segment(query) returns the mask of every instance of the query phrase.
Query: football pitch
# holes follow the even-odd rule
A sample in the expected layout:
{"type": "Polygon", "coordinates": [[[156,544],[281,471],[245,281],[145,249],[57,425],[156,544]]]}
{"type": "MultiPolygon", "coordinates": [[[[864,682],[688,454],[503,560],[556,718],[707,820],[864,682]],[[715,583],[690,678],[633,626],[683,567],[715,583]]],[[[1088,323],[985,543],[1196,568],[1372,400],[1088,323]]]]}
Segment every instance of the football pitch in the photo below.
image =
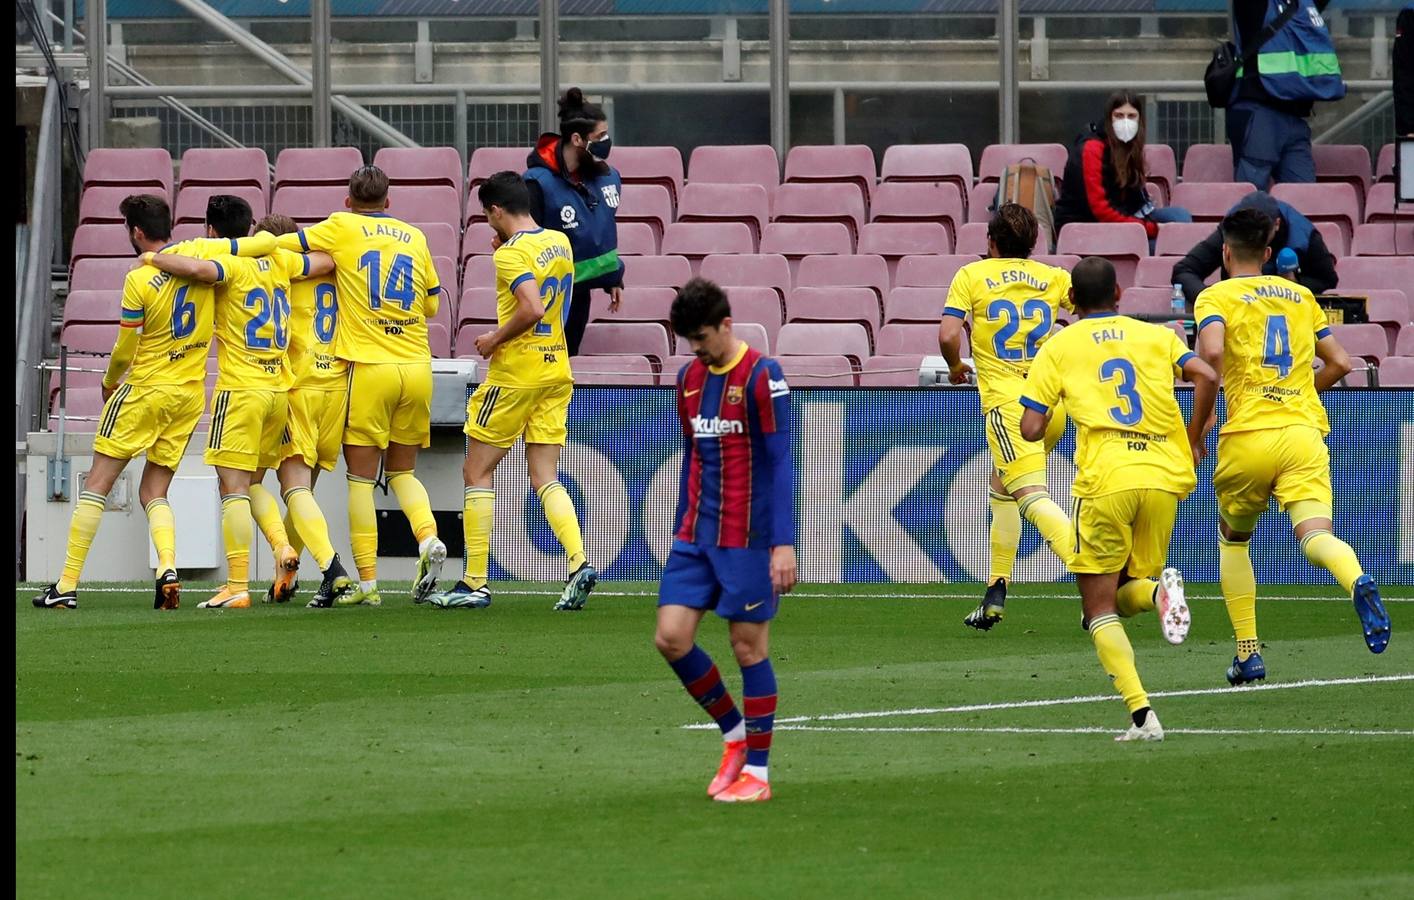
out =
{"type": "MultiPolygon", "coordinates": [[[[707,721],[653,648],[654,584],[604,581],[583,613],[552,613],[558,585],[500,584],[490,610],[430,610],[385,583],[383,608],[196,611],[204,592],[189,585],[178,612],[151,611],[151,586],[83,587],[78,612],[33,610],[28,587],[16,590],[16,884],[18,897],[638,897],[1151,896],[1334,897],[1414,894],[1414,587],[1385,588],[1394,639],[1380,657],[1366,651],[1354,611],[1336,588],[1263,586],[1258,614],[1269,678],[1264,688],[1229,689],[1222,675],[1233,654],[1229,625],[1215,586],[1189,584],[1194,629],[1182,647],[1165,644],[1152,614],[1126,623],[1146,688],[1169,736],[1163,744],[1114,744],[1127,718],[1080,626],[1073,585],[1015,586],[1004,623],[985,635],[960,625],[979,595],[976,585],[803,585],[783,603],[771,637],[781,697],[770,767],[774,799],[765,805],[717,805],[704,795],[721,747],[707,721]]],[[[708,615],[701,637],[739,701],[740,680],[721,621],[708,615]]]]}

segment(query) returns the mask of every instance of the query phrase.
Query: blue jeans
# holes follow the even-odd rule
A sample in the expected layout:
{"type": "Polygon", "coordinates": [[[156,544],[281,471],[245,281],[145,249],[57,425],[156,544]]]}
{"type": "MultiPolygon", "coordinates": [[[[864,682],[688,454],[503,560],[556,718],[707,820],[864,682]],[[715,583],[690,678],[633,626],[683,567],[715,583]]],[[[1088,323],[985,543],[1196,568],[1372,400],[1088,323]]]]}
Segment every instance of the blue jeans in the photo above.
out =
{"type": "MultiPolygon", "coordinates": [[[[1193,219],[1191,214],[1186,208],[1171,206],[1156,209],[1148,216],[1149,220],[1160,224],[1169,223],[1191,223],[1193,219]]],[[[1154,254],[1157,240],[1151,239],[1149,243],[1150,256],[1154,254]]]]}
{"type": "Polygon", "coordinates": [[[1234,182],[1251,182],[1258,190],[1268,190],[1271,183],[1315,183],[1316,175],[1311,146],[1311,130],[1307,120],[1249,101],[1241,101],[1230,106],[1227,112],[1227,130],[1234,157],[1234,182]]]}

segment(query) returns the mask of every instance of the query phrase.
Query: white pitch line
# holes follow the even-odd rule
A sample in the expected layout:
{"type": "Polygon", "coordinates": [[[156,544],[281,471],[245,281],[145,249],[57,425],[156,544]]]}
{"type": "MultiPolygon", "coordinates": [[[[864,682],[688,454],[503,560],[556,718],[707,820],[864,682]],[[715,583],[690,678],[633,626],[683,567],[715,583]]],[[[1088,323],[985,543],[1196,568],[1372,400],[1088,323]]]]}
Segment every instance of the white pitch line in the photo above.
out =
{"type": "MultiPolygon", "coordinates": [[[[966,726],[882,727],[783,725],[777,730],[824,733],[960,733],[983,734],[1068,734],[1081,735],[1118,733],[1115,728],[1095,727],[1051,728],[1039,727],[970,727],[966,726]]],[[[1166,735],[1214,735],[1219,736],[1284,735],[1379,736],[1414,737],[1414,730],[1351,730],[1329,729],[1217,729],[1190,728],[1183,729],[1165,728],[1166,735]]]]}
{"type": "MultiPolygon", "coordinates": [[[[1060,698],[963,705],[829,714],[814,716],[800,716],[775,719],[777,725],[798,723],[851,720],[1048,707],[1118,701],[1123,698],[1116,694],[1094,694],[1060,698]]],[[[1294,682],[1272,683],[1239,687],[1193,689],[1151,692],[1147,695],[1154,698],[1244,694],[1255,692],[1361,684],[1414,681],[1414,672],[1394,675],[1358,677],[1334,679],[1312,679],[1294,682]]],[[[694,730],[716,728],[715,724],[692,723],[681,727],[694,730]]]]}

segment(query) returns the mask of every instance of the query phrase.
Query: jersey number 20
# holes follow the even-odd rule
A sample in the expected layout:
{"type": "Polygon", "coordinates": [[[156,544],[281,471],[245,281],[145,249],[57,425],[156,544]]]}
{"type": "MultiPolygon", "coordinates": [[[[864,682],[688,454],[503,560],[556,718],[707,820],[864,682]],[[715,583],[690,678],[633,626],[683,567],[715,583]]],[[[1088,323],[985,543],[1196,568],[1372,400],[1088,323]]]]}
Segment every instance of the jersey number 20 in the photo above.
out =
{"type": "Polygon", "coordinates": [[[291,308],[285,290],[275,288],[273,299],[263,288],[258,288],[246,294],[245,305],[248,308],[259,306],[254,315],[247,323],[245,333],[247,348],[252,349],[267,350],[273,347],[282,350],[286,348],[288,340],[287,320],[291,308]],[[261,334],[266,324],[273,323],[273,337],[268,337],[261,334]]]}

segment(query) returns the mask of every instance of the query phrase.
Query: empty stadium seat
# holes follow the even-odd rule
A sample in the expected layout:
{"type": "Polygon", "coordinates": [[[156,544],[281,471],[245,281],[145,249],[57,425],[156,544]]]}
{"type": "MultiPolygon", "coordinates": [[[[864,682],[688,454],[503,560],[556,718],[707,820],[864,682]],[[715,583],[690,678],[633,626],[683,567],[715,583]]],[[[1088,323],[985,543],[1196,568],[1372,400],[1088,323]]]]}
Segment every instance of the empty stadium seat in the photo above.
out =
{"type": "Polygon", "coordinates": [[[655,234],[653,227],[645,222],[632,221],[616,223],[617,239],[618,243],[617,250],[620,256],[657,255],[659,235],[655,234]]]}
{"type": "Polygon", "coordinates": [[[1414,223],[1394,223],[1382,222],[1361,224],[1356,227],[1351,246],[1351,254],[1357,256],[1389,256],[1414,254],[1414,223]]]}
{"type": "Polygon", "coordinates": [[[988,223],[994,214],[992,206],[996,199],[998,189],[997,182],[981,182],[970,188],[967,192],[967,223],[988,223]]]}
{"type": "Polygon", "coordinates": [[[124,257],[130,261],[136,255],[126,226],[121,224],[82,224],[76,229],[71,243],[70,262],[71,267],[80,260],[87,258],[103,258],[124,257]]]}
{"type": "Polygon", "coordinates": [[[888,183],[877,186],[871,208],[871,222],[934,222],[944,225],[948,231],[950,244],[954,241],[958,228],[967,221],[962,192],[953,184],[888,183]]]}
{"type": "Polygon", "coordinates": [[[458,330],[453,345],[453,357],[459,358],[481,359],[480,355],[475,348],[475,338],[484,331],[476,327],[463,327],[458,330]]]}
{"type": "Polygon", "coordinates": [[[866,216],[865,202],[859,191],[849,183],[788,183],[780,186],[775,193],[773,204],[773,220],[777,222],[837,222],[848,228],[852,242],[857,240],[866,216]]]}
{"type": "MultiPolygon", "coordinates": [[[[1186,151],[1183,162],[1182,178],[1185,183],[1211,183],[1232,182],[1235,170],[1231,147],[1227,144],[1192,144],[1186,151]]],[[[1174,205],[1181,205],[1175,196],[1174,205]]]]}
{"type": "Polygon", "coordinates": [[[693,182],[686,185],[680,199],[677,221],[686,222],[710,222],[717,221],[742,222],[751,229],[754,240],[758,242],[766,224],[770,221],[770,200],[766,189],[758,184],[726,184],[693,182]]]}
{"type": "Polygon", "coordinates": [[[450,329],[443,321],[428,321],[427,326],[429,347],[434,358],[448,358],[452,356],[450,337],[450,329]]]}
{"type": "Polygon", "coordinates": [[[1155,287],[1132,287],[1123,291],[1119,306],[1121,314],[1143,319],[1167,319],[1172,317],[1171,288],[1155,287]]]}
{"type": "Polygon", "coordinates": [[[1405,291],[1408,295],[1414,288],[1414,257],[1346,257],[1336,260],[1339,289],[1347,292],[1359,289],[1392,289],[1405,291]]]}
{"type": "MultiPolygon", "coordinates": [[[[1332,334],[1350,356],[1354,369],[1350,376],[1357,376],[1362,368],[1378,367],[1389,353],[1389,345],[1383,327],[1373,324],[1331,325],[1332,334]]],[[[1369,385],[1368,372],[1365,378],[1347,378],[1347,384],[1357,382],[1363,385],[1369,385]]]]}
{"type": "Polygon", "coordinates": [[[458,258],[460,242],[459,230],[444,222],[432,222],[411,221],[407,223],[422,232],[427,240],[429,251],[434,257],[442,256],[454,260],[458,258]]]}
{"type": "Polygon", "coordinates": [[[611,296],[605,291],[593,291],[590,300],[590,320],[628,322],[641,321],[658,322],[668,326],[670,308],[677,293],[675,289],[668,287],[635,286],[623,288],[620,308],[615,312],[610,311],[611,296]]]}
{"type": "Polygon", "coordinates": [[[442,301],[439,305],[439,316],[444,308],[450,310],[452,298],[458,298],[460,290],[455,259],[434,255],[433,260],[438,279],[438,285],[441,289],[442,301]]]}
{"type": "Polygon", "coordinates": [[[1381,182],[1372,186],[1366,198],[1364,221],[1372,223],[1387,222],[1414,222],[1414,204],[1397,204],[1395,186],[1393,182],[1381,182]]]}
{"type": "Polygon", "coordinates": [[[674,385],[678,374],[686,367],[697,361],[696,355],[678,354],[669,358],[663,365],[659,383],[665,385],[674,385]]]}
{"type": "Polygon", "coordinates": [[[1313,227],[1319,232],[1328,250],[1336,257],[1350,255],[1350,244],[1353,243],[1353,238],[1349,238],[1338,224],[1332,221],[1313,222],[1313,227]]]}
{"type": "Polygon", "coordinates": [[[1354,186],[1346,183],[1298,184],[1276,184],[1270,193],[1275,199],[1285,202],[1314,222],[1328,221],[1336,223],[1341,229],[1346,247],[1350,244],[1355,225],[1361,221],[1359,200],[1354,186]]]}
{"type": "MultiPolygon", "coordinates": [[[[734,314],[732,330],[733,335],[745,342],[751,348],[765,355],[771,355],[770,342],[767,330],[762,324],[752,321],[740,321],[734,314]]],[[[675,336],[675,348],[677,355],[691,355],[690,343],[684,338],[680,336],[675,336]]]]}
{"type": "Polygon", "coordinates": [[[923,366],[923,356],[915,353],[901,356],[872,356],[864,361],[864,369],[859,374],[859,387],[918,387],[918,372],[923,366]]]}
{"type": "Polygon", "coordinates": [[[480,147],[473,151],[468,162],[467,177],[467,188],[471,195],[467,205],[480,211],[480,205],[475,196],[475,189],[494,173],[507,170],[522,173],[527,170],[527,160],[533,148],[480,147]]]}
{"type": "MultiPolygon", "coordinates": [[[[935,324],[917,324],[893,323],[885,325],[879,330],[875,345],[875,352],[879,355],[895,355],[906,354],[937,355],[941,352],[939,346],[939,327],[935,324]]],[[[968,355],[965,349],[962,355],[968,355]]]]}
{"type": "Polygon", "coordinates": [[[805,257],[799,263],[795,282],[797,286],[823,287],[866,287],[873,291],[877,302],[882,305],[884,296],[888,293],[890,281],[888,266],[881,256],[870,254],[860,254],[850,256],[830,255],[805,257]]]}
{"type": "Polygon", "coordinates": [[[493,324],[497,322],[497,300],[498,294],[493,281],[477,285],[469,285],[463,289],[458,303],[457,314],[458,320],[457,327],[458,335],[465,324],[493,324]]]}
{"type": "Polygon", "coordinates": [[[854,387],[857,383],[857,363],[845,355],[815,355],[811,356],[780,356],[777,360],[788,383],[795,387],[826,387],[843,388],[854,387]]]}
{"type": "Polygon", "coordinates": [[[777,336],[784,321],[784,309],[782,299],[773,288],[753,285],[732,285],[725,288],[732,311],[733,323],[751,323],[760,325],[764,329],[770,347],[775,348],[777,336]]]}
{"type": "Polygon", "coordinates": [[[777,356],[810,356],[838,354],[851,357],[856,368],[871,355],[869,334],[864,325],[857,323],[824,323],[790,322],[783,326],[777,337],[776,348],[777,356]]]}
{"type": "Polygon", "coordinates": [[[173,164],[169,151],[158,148],[140,148],[126,149],[94,148],[86,155],[82,182],[85,189],[91,186],[120,186],[133,188],[129,193],[157,193],[153,191],[144,191],[143,187],[159,187],[163,196],[170,198],[173,192],[173,164]]]}
{"type": "Polygon", "coordinates": [[[391,185],[440,185],[452,188],[460,199],[463,191],[463,175],[460,155],[454,147],[419,147],[415,148],[383,147],[376,152],[373,163],[385,172],[391,185]]]}
{"type": "Polygon", "coordinates": [[[206,237],[206,228],[204,223],[188,222],[173,225],[171,241],[176,242],[206,237]]]}
{"type": "Polygon", "coordinates": [[[893,282],[896,287],[929,287],[948,288],[957,270],[969,263],[979,261],[981,255],[960,253],[951,255],[943,254],[913,255],[903,257],[899,260],[895,270],[893,282]]]}
{"type": "Polygon", "coordinates": [[[570,358],[571,367],[576,386],[589,385],[652,385],[657,383],[653,363],[648,357],[640,355],[606,355],[588,356],[582,355],[570,358]]]}
{"type": "Polygon", "coordinates": [[[1034,253],[1029,257],[1036,262],[1070,271],[1080,261],[1080,257],[1072,254],[1056,254],[1034,253]]]}
{"type": "MultiPolygon", "coordinates": [[[[1400,330],[1407,325],[1414,324],[1414,308],[1404,291],[1387,289],[1379,290],[1371,289],[1357,292],[1366,298],[1366,311],[1369,322],[1379,325],[1384,328],[1392,352],[1400,330]]],[[[1332,293],[1346,293],[1338,289],[1332,293]]]]}
{"type": "Polygon", "coordinates": [[[63,320],[64,324],[75,323],[116,323],[120,320],[121,300],[122,294],[121,290],[71,290],[65,300],[63,307],[63,320]]]}
{"type": "Polygon", "coordinates": [[[785,182],[844,182],[857,185],[866,207],[877,180],[877,174],[873,152],[867,145],[798,145],[789,150],[785,163],[785,182]]]}
{"type": "Polygon", "coordinates": [[[271,211],[288,216],[302,226],[314,224],[323,220],[333,213],[346,210],[345,201],[347,197],[347,187],[327,185],[318,186],[299,185],[295,186],[277,186],[271,204],[271,211]]]}
{"type": "Polygon", "coordinates": [[[1170,291],[1173,283],[1172,272],[1173,266],[1182,259],[1177,256],[1155,256],[1141,259],[1137,265],[1134,283],[1134,287],[1157,288],[1165,288],[1170,291]]]}
{"type": "Polygon", "coordinates": [[[1378,374],[1380,387],[1414,387],[1414,357],[1389,357],[1384,360],[1379,367],[1378,374]]]}
{"type": "Polygon", "coordinates": [[[222,186],[247,185],[258,188],[268,201],[270,190],[270,164],[265,152],[262,148],[223,148],[190,148],[182,154],[179,171],[179,189],[199,185],[222,186]]]}
{"type": "Polygon", "coordinates": [[[1395,146],[1392,142],[1382,145],[1377,155],[1375,167],[1375,182],[1381,182],[1393,181],[1394,175],[1395,146]]]}
{"type": "Polygon", "coordinates": [[[612,164],[619,173],[625,187],[629,185],[659,185],[669,192],[670,203],[675,207],[683,191],[684,171],[681,153],[675,146],[634,147],[614,146],[612,164]]]}
{"type": "Polygon", "coordinates": [[[733,254],[707,256],[702,262],[700,269],[701,276],[724,287],[737,286],[759,286],[773,288],[782,304],[792,285],[791,267],[785,256],[777,253],[733,254]]]}
{"type": "Polygon", "coordinates": [[[889,146],[885,150],[881,164],[881,183],[900,182],[924,182],[954,184],[964,198],[974,179],[973,160],[966,144],[952,143],[948,144],[902,144],[889,146]]]}
{"type": "Polygon", "coordinates": [[[755,253],[757,249],[748,226],[740,222],[690,222],[670,224],[666,229],[661,244],[661,250],[664,255],[676,255],[688,258],[695,268],[699,265],[703,258],[711,254],[735,253],[750,254],[755,253]]]}
{"type": "Polygon", "coordinates": [[[1208,222],[1193,222],[1191,223],[1164,223],[1159,225],[1159,233],[1155,243],[1154,256],[1167,256],[1184,257],[1197,245],[1214,233],[1215,226],[1208,222]]]}
{"type": "MultiPolygon", "coordinates": [[[[130,186],[107,186],[99,185],[86,188],[82,193],[79,205],[79,224],[123,224],[125,220],[120,210],[120,203],[135,192],[130,186]]],[[[160,192],[160,187],[152,190],[160,192]]]]}
{"type": "Polygon", "coordinates": [[[635,286],[662,286],[679,288],[692,278],[692,266],[684,256],[639,256],[625,262],[625,284],[631,284],[635,286]]]}
{"type": "Polygon", "coordinates": [[[1256,189],[1248,182],[1225,182],[1221,183],[1191,182],[1186,180],[1175,188],[1172,205],[1187,208],[1192,215],[1195,223],[1208,222],[1220,222],[1233,207],[1244,197],[1256,189]]]}
{"type": "MultiPolygon", "coordinates": [[[[959,228],[954,254],[961,255],[974,255],[984,258],[988,253],[987,223],[979,222],[970,222],[959,228]]],[[[1039,228],[1036,242],[1032,249],[1031,255],[1046,252],[1047,239],[1044,228],[1039,228]]]]}
{"type": "Polygon", "coordinates": [[[248,185],[228,185],[224,186],[206,185],[187,186],[184,182],[178,194],[173,214],[173,221],[178,224],[191,223],[205,223],[208,200],[214,195],[232,195],[244,199],[251,206],[254,222],[264,218],[268,211],[265,194],[257,187],[248,185]]]}
{"type": "Polygon", "coordinates": [[[493,242],[496,237],[494,230],[487,222],[468,222],[462,235],[460,256],[464,264],[469,257],[482,255],[489,256],[494,253],[493,242]]]}
{"type": "Polygon", "coordinates": [[[1079,256],[1102,256],[1110,260],[1114,265],[1119,282],[1122,287],[1132,285],[1139,260],[1149,255],[1148,239],[1143,226],[1137,223],[1090,223],[1072,222],[1062,229],[1057,246],[1058,252],[1069,253],[1079,256]]]}
{"type": "Polygon", "coordinates": [[[1395,344],[1394,351],[1395,355],[1403,357],[1414,357],[1414,326],[1405,326],[1399,332],[1395,344]]]}
{"type": "MultiPolygon", "coordinates": [[[[118,331],[118,324],[113,323],[70,323],[63,326],[60,336],[60,343],[67,347],[70,353],[93,354],[107,355],[112,352],[118,331]]],[[[73,361],[72,365],[85,365],[73,361]]]]}
{"type": "Polygon", "coordinates": [[[693,150],[689,162],[687,175],[689,182],[747,184],[759,184],[769,193],[780,184],[780,164],[774,149],[771,145],[738,145],[734,146],[699,146],[693,150]]]}
{"type": "Polygon", "coordinates": [[[1332,144],[1312,144],[1311,149],[1315,165],[1317,182],[1342,182],[1353,186],[1361,203],[1372,181],[1372,166],[1370,154],[1365,146],[1357,144],[1336,145],[1332,144]]]}
{"type": "Polygon", "coordinates": [[[887,296],[884,307],[884,323],[931,323],[935,331],[941,318],[946,299],[946,293],[936,287],[900,286],[892,289],[887,296]]]}
{"type": "Polygon", "coordinates": [[[280,151],[276,160],[274,187],[276,191],[285,186],[312,185],[340,186],[346,190],[350,176],[364,164],[361,152],[358,148],[345,146],[324,148],[287,148],[280,151]]]}
{"type": "Polygon", "coordinates": [[[643,355],[652,358],[659,366],[672,355],[666,328],[660,324],[647,322],[627,323],[598,322],[587,325],[580,347],[580,353],[584,355],[643,355]]]}
{"type": "Polygon", "coordinates": [[[673,203],[668,189],[660,184],[624,184],[621,190],[619,206],[616,213],[616,221],[625,223],[641,222],[649,225],[654,231],[656,238],[660,240],[665,229],[673,220],[673,203]]]}
{"type": "Polygon", "coordinates": [[[872,341],[882,325],[882,312],[880,303],[869,288],[842,288],[796,287],[787,298],[786,317],[788,322],[857,322],[865,326],[872,341]]]}
{"type": "Polygon", "coordinates": [[[470,257],[464,259],[461,280],[464,289],[480,288],[494,288],[496,281],[496,269],[493,257],[479,255],[470,257]]]}
{"type": "Polygon", "coordinates": [[[1029,159],[1048,168],[1059,186],[1064,174],[1069,152],[1064,145],[1056,143],[1037,143],[1033,144],[993,144],[984,148],[978,166],[978,182],[998,182],[1005,169],[1010,165],[1029,159]]]}
{"type": "Polygon", "coordinates": [[[810,255],[833,254],[851,254],[854,250],[848,229],[840,223],[777,223],[768,224],[762,239],[760,250],[762,254],[776,253],[788,258],[793,272],[800,258],[810,255]]]}
{"type": "Polygon", "coordinates": [[[1144,150],[1144,158],[1148,181],[1156,183],[1162,193],[1162,198],[1153,198],[1157,202],[1168,204],[1178,180],[1176,156],[1171,146],[1164,144],[1146,144],[1144,150]]]}
{"type": "Polygon", "coordinates": [[[893,271],[902,257],[913,255],[951,253],[952,248],[947,228],[937,223],[893,223],[882,222],[866,224],[861,232],[858,252],[862,254],[875,254],[884,258],[893,271]]]}
{"type": "MultiPolygon", "coordinates": [[[[101,386],[70,387],[65,394],[64,427],[66,432],[87,434],[96,432],[99,418],[104,406],[101,386]]],[[[58,429],[58,401],[56,396],[49,419],[49,430],[54,431],[58,429]]]]}
{"type": "Polygon", "coordinates": [[[127,257],[88,257],[74,261],[69,280],[70,291],[88,290],[121,291],[128,271],[132,268],[133,258],[131,254],[127,257]]]}

